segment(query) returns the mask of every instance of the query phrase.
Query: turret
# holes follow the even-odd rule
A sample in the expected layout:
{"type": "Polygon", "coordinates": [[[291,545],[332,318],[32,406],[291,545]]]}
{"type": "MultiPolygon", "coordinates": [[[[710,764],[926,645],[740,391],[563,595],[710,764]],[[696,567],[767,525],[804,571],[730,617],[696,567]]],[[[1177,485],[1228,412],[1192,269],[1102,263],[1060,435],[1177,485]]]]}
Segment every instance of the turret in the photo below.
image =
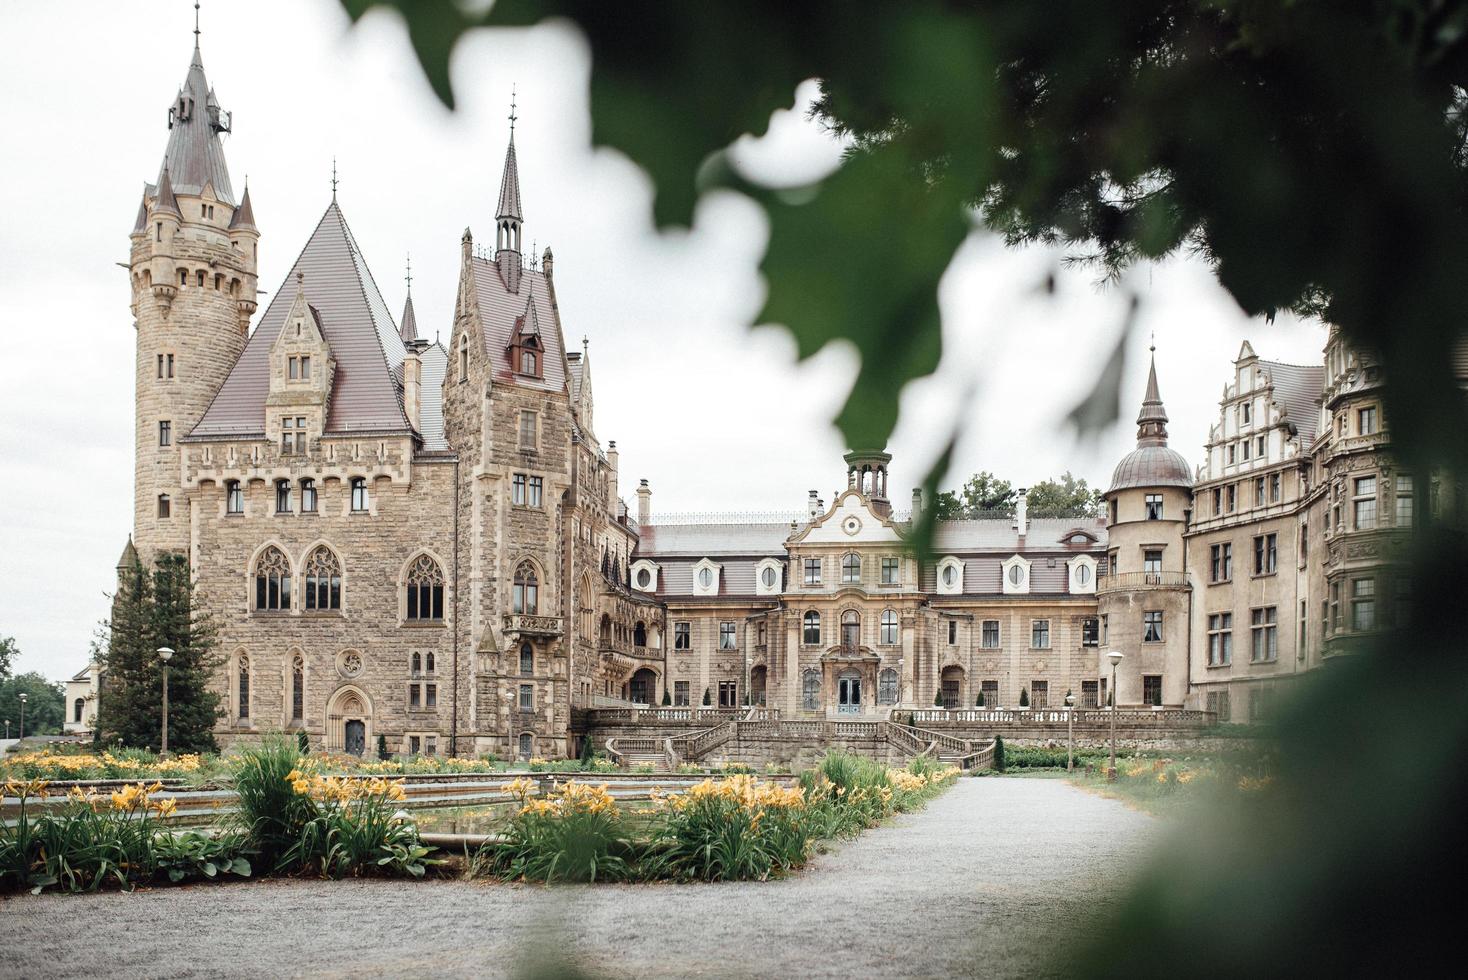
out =
{"type": "Polygon", "coordinates": [[[888,466],[892,457],[889,453],[857,450],[846,453],[844,457],[848,468],[848,488],[857,490],[866,496],[874,511],[885,517],[890,515],[891,507],[887,494],[888,466]]]}
{"type": "Polygon", "coordinates": [[[509,291],[518,292],[522,271],[522,230],[523,220],[514,137],[514,105],[512,99],[510,140],[506,152],[496,216],[496,263],[502,280],[509,291]]]}

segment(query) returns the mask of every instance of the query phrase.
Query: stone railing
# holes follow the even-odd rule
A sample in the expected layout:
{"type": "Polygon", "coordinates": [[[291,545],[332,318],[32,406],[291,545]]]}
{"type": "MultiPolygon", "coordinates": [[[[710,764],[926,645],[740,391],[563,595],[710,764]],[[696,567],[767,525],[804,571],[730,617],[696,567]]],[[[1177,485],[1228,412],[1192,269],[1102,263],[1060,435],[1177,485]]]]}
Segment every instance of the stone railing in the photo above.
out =
{"type": "Polygon", "coordinates": [[[619,765],[626,765],[628,755],[655,755],[664,752],[663,740],[655,737],[612,737],[607,740],[606,749],[609,757],[619,765]]]}
{"type": "Polygon", "coordinates": [[[940,751],[953,754],[967,755],[973,751],[973,745],[971,740],[959,738],[943,733],[891,724],[889,730],[906,727],[915,738],[935,744],[940,751]]]}
{"type": "Polygon", "coordinates": [[[1111,725],[1113,713],[1118,727],[1139,728],[1201,728],[1215,724],[1216,716],[1211,712],[1173,708],[1072,709],[1054,708],[1026,709],[977,709],[924,709],[911,712],[912,723],[975,726],[1066,725],[1068,715],[1073,713],[1075,728],[1104,729],[1111,725]]]}
{"type": "Polygon", "coordinates": [[[930,746],[931,742],[925,741],[915,734],[915,730],[903,725],[888,723],[886,730],[888,741],[905,752],[914,756],[924,754],[930,746]]]}
{"type": "Polygon", "coordinates": [[[1118,591],[1133,591],[1184,587],[1188,585],[1186,574],[1178,571],[1158,571],[1152,572],[1113,573],[1097,577],[1097,593],[1102,594],[1118,591]]]}
{"type": "Polygon", "coordinates": [[[969,754],[958,760],[958,764],[961,769],[992,769],[995,746],[995,742],[990,741],[987,745],[969,754]]]}
{"type": "Polygon", "coordinates": [[[667,738],[668,753],[671,765],[675,768],[680,762],[690,762],[700,758],[708,752],[728,741],[734,733],[734,723],[726,723],[702,731],[667,738]]]}
{"type": "Polygon", "coordinates": [[[654,707],[627,703],[627,706],[615,707],[594,706],[589,712],[594,723],[606,723],[657,724],[671,722],[687,722],[709,724],[732,720],[739,716],[742,709],[682,706],[678,707],[654,707]]]}
{"type": "Polygon", "coordinates": [[[526,635],[560,636],[563,631],[563,621],[560,617],[514,614],[506,614],[501,617],[504,632],[526,635]]]}

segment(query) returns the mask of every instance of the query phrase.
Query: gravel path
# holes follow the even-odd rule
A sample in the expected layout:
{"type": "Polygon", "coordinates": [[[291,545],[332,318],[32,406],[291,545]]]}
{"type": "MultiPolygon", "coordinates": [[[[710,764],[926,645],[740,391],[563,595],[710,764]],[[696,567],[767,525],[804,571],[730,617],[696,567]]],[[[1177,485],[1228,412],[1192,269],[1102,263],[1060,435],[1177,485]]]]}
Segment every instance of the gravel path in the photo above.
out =
{"type": "Polygon", "coordinates": [[[799,876],[763,884],[539,887],[482,882],[312,881],[276,880],[82,896],[22,896],[0,901],[0,974],[14,976],[459,976],[546,975],[558,957],[569,957],[593,976],[870,977],[1037,974],[1037,954],[1119,892],[1101,870],[1135,865],[1162,833],[1154,819],[1056,779],[966,779],[923,810],[836,847],[799,876]],[[1031,941],[1050,924],[1062,927],[1031,941]]]}

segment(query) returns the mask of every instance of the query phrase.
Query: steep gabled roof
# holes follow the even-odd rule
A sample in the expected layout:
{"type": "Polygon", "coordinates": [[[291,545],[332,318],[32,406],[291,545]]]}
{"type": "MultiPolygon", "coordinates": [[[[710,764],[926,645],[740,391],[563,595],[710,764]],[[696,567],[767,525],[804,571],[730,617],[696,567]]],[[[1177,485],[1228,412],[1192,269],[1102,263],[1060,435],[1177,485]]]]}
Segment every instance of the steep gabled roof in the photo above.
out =
{"type": "Polygon", "coordinates": [[[217,198],[232,205],[234,201],[226,160],[219,135],[223,114],[205,76],[200,51],[196,44],[185,81],[174,104],[177,109],[179,97],[192,105],[192,111],[185,113],[186,118],[181,118],[175,113],[170,125],[170,134],[160,172],[159,185],[164,171],[171,171],[174,187],[181,193],[199,194],[206,185],[211,185],[217,198]]]}
{"type": "Polygon", "coordinates": [[[502,279],[494,260],[475,256],[471,261],[484,339],[484,352],[492,367],[493,381],[514,383],[526,387],[551,391],[566,390],[568,382],[563,338],[558,318],[549,300],[550,291],[541,270],[525,269],[520,279],[518,291],[511,291],[502,279]],[[538,379],[515,374],[507,352],[516,334],[519,322],[528,315],[534,315],[543,347],[543,377],[538,379]]]}
{"type": "Polygon", "coordinates": [[[265,403],[269,390],[269,351],[284,322],[296,292],[290,285],[301,272],[308,302],[318,311],[322,328],[336,364],[326,425],[327,434],[410,432],[394,372],[399,370],[405,353],[402,339],[337,203],[333,200],[249,339],[245,349],[200,422],[194,427],[190,437],[259,436],[265,432],[265,403]]]}
{"type": "Polygon", "coordinates": [[[1286,411],[1286,420],[1294,426],[1304,445],[1308,446],[1318,435],[1320,415],[1320,399],[1324,385],[1325,373],[1323,366],[1308,366],[1261,360],[1257,364],[1269,377],[1273,387],[1273,401],[1286,411]]]}

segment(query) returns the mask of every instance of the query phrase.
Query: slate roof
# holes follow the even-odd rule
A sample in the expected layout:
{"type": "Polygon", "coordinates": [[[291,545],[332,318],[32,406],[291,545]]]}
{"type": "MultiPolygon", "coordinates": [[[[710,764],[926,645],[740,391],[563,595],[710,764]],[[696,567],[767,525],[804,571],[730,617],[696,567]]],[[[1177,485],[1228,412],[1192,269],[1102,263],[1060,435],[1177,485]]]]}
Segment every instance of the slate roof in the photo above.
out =
{"type": "Polygon", "coordinates": [[[394,433],[410,431],[394,372],[400,370],[405,351],[401,337],[337,203],[333,200],[249,339],[243,352],[190,437],[260,437],[265,432],[265,403],[269,390],[269,352],[294,302],[296,273],[303,273],[306,299],[316,310],[336,364],[325,434],[394,433]]]}
{"type": "Polygon", "coordinates": [[[232,206],[234,198],[221,140],[213,120],[221,113],[217,100],[206,79],[199,48],[196,43],[186,79],[178,95],[192,101],[193,109],[186,120],[174,119],[160,172],[159,185],[165,171],[171,172],[174,190],[188,194],[199,194],[206,184],[212,184],[216,197],[232,206]]]}
{"type": "Polygon", "coordinates": [[[506,285],[494,260],[475,256],[471,261],[484,339],[486,357],[493,368],[492,379],[546,391],[566,391],[568,380],[563,337],[558,318],[550,303],[548,286],[540,269],[522,269],[517,290],[513,291],[506,285]],[[541,329],[540,337],[543,344],[542,379],[517,374],[513,371],[508,349],[515,334],[518,319],[525,315],[533,301],[535,320],[540,324],[554,324],[555,329],[541,329]]]}
{"type": "Polygon", "coordinates": [[[638,527],[639,543],[633,559],[645,558],[657,560],[670,556],[685,556],[697,560],[704,557],[734,556],[785,557],[784,541],[792,534],[790,523],[783,523],[651,524],[638,527]]]}
{"type": "Polygon", "coordinates": [[[445,426],[442,405],[442,392],[449,356],[442,343],[436,342],[422,350],[420,356],[422,366],[420,388],[420,433],[426,450],[447,450],[451,448],[445,437],[445,426]]]}
{"type": "Polygon", "coordinates": [[[512,135],[507,149],[496,216],[497,219],[508,218],[523,220],[516,153],[512,135]]]}
{"type": "Polygon", "coordinates": [[[239,206],[233,214],[229,225],[229,229],[242,228],[256,228],[248,185],[247,183],[239,206]]]}
{"type": "Polygon", "coordinates": [[[1324,366],[1307,366],[1260,360],[1257,365],[1269,375],[1273,388],[1273,399],[1285,412],[1286,420],[1293,425],[1305,445],[1309,445],[1318,435],[1320,415],[1320,401],[1325,379],[1324,366]]]}
{"type": "Polygon", "coordinates": [[[401,339],[405,344],[416,340],[418,336],[415,313],[412,300],[411,293],[407,294],[400,324],[399,333],[401,339]]]}
{"type": "MultiPolygon", "coordinates": [[[[1018,532],[1010,519],[937,521],[934,534],[934,549],[939,555],[984,552],[1000,553],[1005,557],[1020,551],[1018,532]]],[[[1078,546],[1070,546],[1064,543],[1070,533],[1079,530],[1087,531],[1099,540],[1088,549],[1104,550],[1107,534],[1105,519],[1099,518],[1073,518],[1035,518],[1030,520],[1025,540],[1025,551],[1070,549],[1078,551],[1085,550],[1078,546]]]]}

